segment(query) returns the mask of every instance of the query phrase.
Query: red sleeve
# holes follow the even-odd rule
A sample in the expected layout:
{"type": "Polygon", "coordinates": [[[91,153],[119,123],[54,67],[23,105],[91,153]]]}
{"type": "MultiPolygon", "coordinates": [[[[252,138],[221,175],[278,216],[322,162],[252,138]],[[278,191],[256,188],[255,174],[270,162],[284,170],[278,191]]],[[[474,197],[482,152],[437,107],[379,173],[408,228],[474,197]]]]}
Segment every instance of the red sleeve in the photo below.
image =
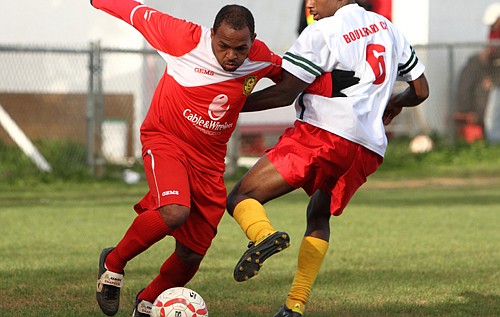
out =
{"type": "Polygon", "coordinates": [[[92,5],[97,8],[121,19],[131,25],[141,33],[152,47],[169,55],[180,56],[193,49],[199,43],[202,29],[199,25],[176,18],[147,6],[133,0],[93,0],[92,5]]]}
{"type": "Polygon", "coordinates": [[[271,63],[268,68],[268,72],[265,77],[270,79],[276,83],[280,82],[282,78],[282,71],[281,67],[282,63],[282,58],[278,55],[271,51],[265,43],[261,41],[256,39],[252,45],[251,49],[248,56],[249,60],[254,61],[262,61],[271,63]]]}
{"type": "Polygon", "coordinates": [[[121,19],[130,24],[130,17],[131,13],[135,7],[142,5],[142,4],[136,1],[130,0],[91,0],[92,6],[120,19],[121,19]]]}
{"type": "Polygon", "coordinates": [[[282,60],[280,56],[276,54],[272,53],[272,64],[270,72],[267,77],[272,80],[275,83],[279,83],[282,79],[282,71],[281,64],[282,60]]]}
{"type": "Polygon", "coordinates": [[[332,76],[331,72],[327,72],[316,78],[305,90],[306,93],[314,94],[319,95],[326,97],[331,97],[333,92],[332,77],[332,76]]]}

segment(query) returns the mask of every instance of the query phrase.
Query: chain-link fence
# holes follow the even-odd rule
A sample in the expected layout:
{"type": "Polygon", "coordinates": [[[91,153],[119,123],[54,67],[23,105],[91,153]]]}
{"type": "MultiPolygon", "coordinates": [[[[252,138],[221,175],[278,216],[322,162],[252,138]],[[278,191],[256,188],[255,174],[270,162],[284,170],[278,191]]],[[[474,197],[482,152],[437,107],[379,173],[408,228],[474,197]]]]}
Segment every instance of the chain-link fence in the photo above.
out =
{"type": "Polygon", "coordinates": [[[147,109],[148,101],[161,74],[156,70],[161,70],[165,65],[161,58],[152,50],[127,50],[103,48],[97,43],[91,43],[88,47],[68,48],[21,46],[0,46],[0,111],[0,142],[7,145],[18,146],[41,170],[52,171],[56,162],[51,162],[44,157],[51,156],[50,151],[57,151],[62,158],[57,160],[59,168],[78,166],[86,166],[91,173],[97,176],[102,176],[106,164],[131,164],[140,157],[139,127],[147,109]]]}
{"type": "MultiPolygon", "coordinates": [[[[101,47],[98,42],[85,47],[63,47],[12,46],[0,45],[0,143],[20,148],[40,169],[49,171],[55,167],[79,165],[84,166],[96,176],[102,175],[106,164],[126,165],[141,161],[141,148],[139,138],[139,127],[147,111],[150,100],[156,85],[165,68],[165,61],[153,50],[127,50],[101,47]],[[46,159],[47,147],[55,148],[61,157],[54,161],[46,159]]],[[[471,57],[482,51],[487,43],[470,43],[466,44],[440,44],[415,46],[418,55],[426,66],[426,73],[431,86],[431,97],[420,107],[405,110],[387,130],[392,135],[405,135],[412,136],[423,133],[435,133],[448,138],[453,142],[456,137],[454,119],[460,74],[471,57]]],[[[232,138],[237,145],[242,139],[248,148],[249,138],[243,132],[232,138]]],[[[474,77],[475,68],[469,68],[467,76],[474,77]]],[[[240,127],[251,125],[241,117],[240,127]]],[[[231,146],[236,152],[231,156],[239,157],[238,146],[231,146]]],[[[260,139],[251,134],[250,139],[260,139]]],[[[273,124],[273,120],[265,120],[269,124],[273,124]]],[[[275,138],[259,138],[271,140],[275,138]]],[[[237,162],[233,159],[227,162],[237,162]]]]}

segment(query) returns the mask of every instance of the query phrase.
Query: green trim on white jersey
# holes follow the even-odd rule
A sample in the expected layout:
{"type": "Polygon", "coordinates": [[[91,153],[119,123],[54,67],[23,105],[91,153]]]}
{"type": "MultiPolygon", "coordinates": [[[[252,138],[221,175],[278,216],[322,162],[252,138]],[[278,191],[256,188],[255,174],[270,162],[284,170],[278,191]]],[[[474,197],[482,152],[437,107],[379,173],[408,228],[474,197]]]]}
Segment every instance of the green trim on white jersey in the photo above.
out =
{"type": "Polygon", "coordinates": [[[286,52],[283,57],[283,59],[288,61],[293,64],[298,66],[307,71],[313,75],[317,77],[321,75],[324,72],[321,68],[310,61],[304,58],[289,52],[286,52]]]}

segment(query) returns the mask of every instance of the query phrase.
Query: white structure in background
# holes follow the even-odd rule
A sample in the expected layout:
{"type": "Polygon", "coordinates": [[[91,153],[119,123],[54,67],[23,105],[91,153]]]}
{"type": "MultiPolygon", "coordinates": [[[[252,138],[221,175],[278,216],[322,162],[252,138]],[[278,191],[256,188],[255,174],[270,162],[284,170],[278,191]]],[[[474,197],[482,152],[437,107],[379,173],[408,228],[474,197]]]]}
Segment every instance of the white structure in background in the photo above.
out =
{"type": "MultiPolygon", "coordinates": [[[[23,0],[4,3],[0,12],[0,44],[74,45],[81,46],[97,40],[104,47],[133,48],[147,47],[141,35],[129,25],[91,7],[89,0],[74,1],[54,0],[23,0]]],[[[484,11],[489,4],[498,2],[494,0],[476,0],[473,5],[466,1],[446,0],[435,1],[425,0],[414,1],[404,0],[393,0],[393,21],[406,35],[410,42],[414,44],[475,42],[484,42],[488,29],[481,22],[484,11]]],[[[209,1],[197,0],[147,0],[145,3],[175,16],[208,26],[212,25],[216,13],[225,4],[236,3],[244,5],[252,11],[255,17],[258,37],[266,42],[271,49],[278,53],[284,53],[296,38],[299,12],[303,0],[279,0],[267,1],[245,0],[213,0],[209,1]]],[[[431,97],[425,102],[433,107],[423,106],[427,123],[434,129],[440,130],[446,117],[444,104],[449,100],[449,78],[442,78],[446,65],[444,60],[426,60],[426,56],[420,56],[427,67],[426,73],[431,84],[431,97]]],[[[286,124],[294,121],[294,110],[289,107],[250,114],[241,114],[240,125],[268,124],[286,124]]],[[[107,92],[114,92],[113,79],[127,76],[131,71],[146,68],[144,60],[125,63],[121,60],[106,68],[104,73],[107,92]]],[[[143,95],[139,83],[134,95],[138,105],[135,122],[137,130],[149,104],[149,97],[143,95]]],[[[137,139],[136,152],[141,152],[137,139]]],[[[7,81],[0,78],[0,86],[7,81]]],[[[59,90],[64,90],[64,84],[60,84],[59,90]]],[[[263,82],[258,88],[267,85],[263,82]]],[[[140,82],[142,78],[132,79],[140,82]]]]}
{"type": "Polygon", "coordinates": [[[24,133],[4,109],[0,104],[0,126],[4,128],[9,135],[20,148],[23,152],[41,171],[48,172],[52,172],[52,167],[24,133]]]}

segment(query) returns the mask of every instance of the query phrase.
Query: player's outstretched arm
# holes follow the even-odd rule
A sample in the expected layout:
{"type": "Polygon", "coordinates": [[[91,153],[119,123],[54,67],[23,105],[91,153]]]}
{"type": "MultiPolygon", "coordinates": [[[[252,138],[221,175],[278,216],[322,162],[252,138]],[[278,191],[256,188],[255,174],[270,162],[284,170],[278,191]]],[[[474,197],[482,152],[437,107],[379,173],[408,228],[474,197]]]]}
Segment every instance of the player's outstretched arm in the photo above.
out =
{"type": "Polygon", "coordinates": [[[406,90],[398,94],[393,95],[389,101],[387,106],[384,112],[383,119],[384,124],[387,125],[401,112],[403,107],[412,107],[416,106],[420,104],[428,98],[429,94],[429,88],[427,80],[424,74],[423,74],[415,80],[408,82],[409,86],[406,90]]]}
{"type": "Polygon", "coordinates": [[[180,56],[193,49],[197,45],[200,38],[202,29],[199,25],[171,16],[141,3],[141,1],[129,0],[92,0],[92,5],[96,8],[106,12],[124,21],[132,26],[141,33],[150,45],[154,48],[162,52],[173,55],[180,56]]]}
{"type": "Polygon", "coordinates": [[[276,85],[254,93],[249,96],[242,111],[247,112],[257,111],[286,106],[290,105],[303,90],[307,93],[319,95],[330,98],[335,97],[347,97],[341,91],[358,83],[361,80],[356,76],[354,71],[334,70],[331,72],[325,73],[318,77],[313,83],[309,84],[296,77],[285,70],[282,70],[282,80],[276,85]]]}
{"type": "Polygon", "coordinates": [[[130,19],[131,15],[130,13],[138,6],[143,4],[137,1],[131,0],[90,0],[91,5],[96,8],[101,10],[130,24],[131,23],[130,19]]]}
{"type": "Polygon", "coordinates": [[[247,99],[241,112],[251,112],[287,106],[292,104],[297,96],[310,84],[305,82],[291,74],[284,69],[282,72],[282,80],[277,84],[251,94],[247,99]]]}

